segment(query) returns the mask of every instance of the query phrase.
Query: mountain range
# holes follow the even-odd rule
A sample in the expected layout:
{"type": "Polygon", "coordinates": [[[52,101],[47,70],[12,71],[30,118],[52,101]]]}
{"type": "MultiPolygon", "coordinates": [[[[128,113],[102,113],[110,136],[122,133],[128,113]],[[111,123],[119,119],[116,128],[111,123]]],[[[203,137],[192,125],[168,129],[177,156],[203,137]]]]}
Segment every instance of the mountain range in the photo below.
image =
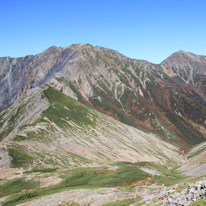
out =
{"type": "Polygon", "coordinates": [[[113,50],[97,47],[87,44],[78,44],[63,48],[51,47],[42,53],[34,56],[27,56],[23,58],[9,58],[11,57],[0,58],[0,66],[1,70],[0,77],[0,97],[1,95],[0,106],[2,109],[8,106],[22,95],[28,92],[28,90],[45,84],[49,84],[61,91],[65,94],[106,114],[122,122],[151,132],[159,135],[167,141],[180,144],[185,147],[199,143],[205,140],[206,113],[205,92],[205,86],[204,81],[206,69],[206,57],[193,54],[181,51],[174,53],[159,65],[153,64],[143,60],[136,60],[128,58],[113,50]]]}
{"type": "MultiPolygon", "coordinates": [[[[117,185],[133,185],[142,181],[168,184],[168,180],[176,182],[185,176],[206,175],[206,164],[205,159],[206,145],[206,56],[201,56],[182,51],[175,52],[160,64],[154,64],[144,60],[131,59],[113,50],[88,44],[75,44],[68,47],[51,47],[42,53],[19,58],[4,57],[0,58],[0,165],[1,174],[0,178],[6,181],[1,185],[8,184],[7,179],[23,177],[28,179],[30,174],[35,174],[35,170],[41,172],[45,169],[58,169],[54,176],[60,178],[65,177],[62,172],[74,168],[100,168],[96,171],[102,171],[106,166],[106,171],[121,173],[124,167],[128,167],[133,171],[134,167],[142,174],[140,179],[136,177],[132,182],[123,178],[117,185]]],[[[4,205],[12,205],[9,199],[4,205]]],[[[91,184],[87,182],[81,186],[91,184]]]]}

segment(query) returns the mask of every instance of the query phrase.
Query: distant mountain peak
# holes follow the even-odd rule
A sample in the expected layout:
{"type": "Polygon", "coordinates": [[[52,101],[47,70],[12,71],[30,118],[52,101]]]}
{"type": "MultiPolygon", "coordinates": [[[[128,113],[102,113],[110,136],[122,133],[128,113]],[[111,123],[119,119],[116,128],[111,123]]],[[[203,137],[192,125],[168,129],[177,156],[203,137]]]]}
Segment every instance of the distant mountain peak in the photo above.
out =
{"type": "Polygon", "coordinates": [[[199,94],[205,99],[206,98],[205,85],[206,65],[206,56],[197,55],[190,52],[186,52],[181,50],[174,53],[162,62],[161,65],[165,68],[167,72],[171,72],[175,73],[175,78],[185,83],[192,85],[197,89],[199,94]]]}

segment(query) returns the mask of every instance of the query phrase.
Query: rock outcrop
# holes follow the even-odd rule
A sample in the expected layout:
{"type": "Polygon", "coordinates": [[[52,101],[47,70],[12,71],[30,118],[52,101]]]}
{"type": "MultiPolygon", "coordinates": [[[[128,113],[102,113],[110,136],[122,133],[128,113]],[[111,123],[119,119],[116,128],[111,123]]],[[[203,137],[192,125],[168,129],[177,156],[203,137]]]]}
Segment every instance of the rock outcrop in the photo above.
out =
{"type": "Polygon", "coordinates": [[[169,195],[168,197],[160,201],[162,206],[183,206],[188,205],[193,202],[201,198],[206,198],[206,181],[204,180],[191,184],[189,184],[187,188],[183,190],[179,193],[178,192],[174,194],[169,195]]]}

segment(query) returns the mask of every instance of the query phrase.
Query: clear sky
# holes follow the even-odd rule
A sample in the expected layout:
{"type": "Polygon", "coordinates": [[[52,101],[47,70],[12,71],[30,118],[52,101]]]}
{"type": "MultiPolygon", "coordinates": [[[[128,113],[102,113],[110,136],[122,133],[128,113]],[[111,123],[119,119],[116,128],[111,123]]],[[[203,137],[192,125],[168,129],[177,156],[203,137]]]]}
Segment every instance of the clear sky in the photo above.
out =
{"type": "Polygon", "coordinates": [[[101,46],[114,49],[132,58],[139,59],[145,59],[154,63],[159,63],[175,51],[182,50],[193,52],[193,53],[206,55],[206,0],[0,0],[0,56],[11,56],[16,57],[39,53],[53,45],[64,47],[76,43],[89,43],[93,45],[101,46]]]}

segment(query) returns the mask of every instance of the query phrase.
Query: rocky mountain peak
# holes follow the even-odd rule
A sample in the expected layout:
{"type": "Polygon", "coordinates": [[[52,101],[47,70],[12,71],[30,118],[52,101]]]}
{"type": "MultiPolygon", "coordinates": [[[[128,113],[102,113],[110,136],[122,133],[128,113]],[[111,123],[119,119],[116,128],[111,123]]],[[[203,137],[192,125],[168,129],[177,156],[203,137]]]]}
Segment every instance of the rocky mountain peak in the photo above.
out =
{"type": "Polygon", "coordinates": [[[50,47],[41,53],[44,54],[50,54],[58,51],[62,48],[60,47],[52,46],[50,47]]]}
{"type": "Polygon", "coordinates": [[[175,65],[183,64],[188,63],[186,62],[190,59],[194,59],[193,60],[198,58],[198,55],[196,55],[192,53],[181,50],[180,50],[176,52],[175,52],[172,54],[161,63],[162,65],[166,66],[170,66],[170,64],[175,65]]]}
{"type": "Polygon", "coordinates": [[[176,79],[178,79],[178,80],[188,84],[192,84],[193,86],[197,85],[200,80],[202,75],[206,75],[206,56],[202,56],[180,50],[180,51],[174,53],[161,63],[162,66],[168,70],[169,70],[175,73],[176,75],[176,79]]]}

